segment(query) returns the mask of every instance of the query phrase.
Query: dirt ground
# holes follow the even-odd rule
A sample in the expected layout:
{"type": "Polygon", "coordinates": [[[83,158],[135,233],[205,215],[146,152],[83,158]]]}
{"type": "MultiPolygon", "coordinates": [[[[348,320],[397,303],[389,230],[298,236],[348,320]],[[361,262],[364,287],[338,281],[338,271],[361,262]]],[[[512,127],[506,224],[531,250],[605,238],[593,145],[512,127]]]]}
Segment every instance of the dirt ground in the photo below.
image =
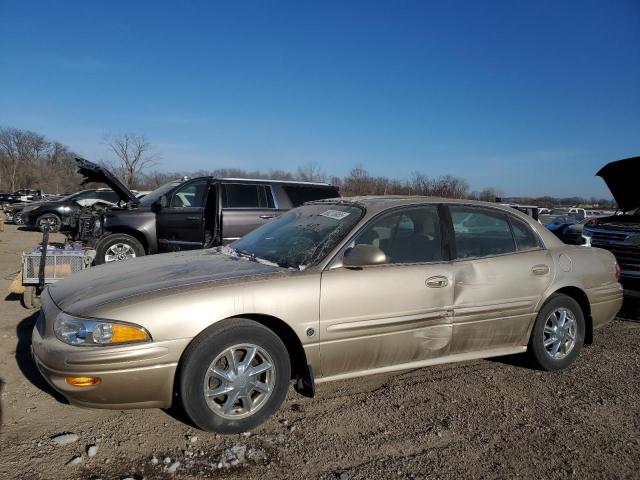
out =
{"type": "MultiPolygon", "coordinates": [[[[3,294],[0,310],[0,479],[63,478],[75,479],[174,478],[305,478],[309,479],[418,478],[441,479],[546,478],[640,478],[640,305],[628,297],[619,319],[597,333],[594,344],[585,349],[573,367],[560,373],[546,373],[529,369],[520,357],[468,362],[319,385],[316,399],[305,399],[291,391],[279,413],[251,435],[220,436],[196,430],[177,413],[160,410],[117,411],[82,409],[68,405],[43,382],[30,358],[30,334],[37,314],[22,308],[17,298],[3,294]],[[57,446],[51,438],[60,433],[76,433],[77,441],[57,446]],[[95,456],[86,455],[91,445],[98,447],[95,456]]],[[[38,242],[40,235],[8,225],[0,236],[0,288],[6,293],[11,274],[18,270],[19,251],[38,242]]]]}

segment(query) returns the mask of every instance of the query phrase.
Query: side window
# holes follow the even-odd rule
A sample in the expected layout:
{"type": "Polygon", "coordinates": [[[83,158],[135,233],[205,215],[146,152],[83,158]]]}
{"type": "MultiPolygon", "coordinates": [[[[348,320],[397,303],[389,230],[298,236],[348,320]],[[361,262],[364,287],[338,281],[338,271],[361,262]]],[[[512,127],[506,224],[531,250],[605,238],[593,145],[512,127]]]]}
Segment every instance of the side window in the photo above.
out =
{"type": "Polygon", "coordinates": [[[91,199],[95,199],[100,198],[97,191],[93,190],[88,190],[90,191],[84,191],[79,193],[74,199],[75,200],[91,199]]]}
{"type": "Polygon", "coordinates": [[[516,245],[505,214],[471,207],[449,206],[453,225],[457,255],[459,259],[497,255],[516,251],[516,245]]]}
{"type": "Polygon", "coordinates": [[[427,206],[407,209],[386,215],[376,221],[360,234],[355,243],[360,244],[369,244],[381,249],[386,255],[389,264],[434,262],[443,260],[440,230],[440,223],[436,206],[427,206]]]}
{"type": "Polygon", "coordinates": [[[245,184],[223,184],[222,193],[222,208],[275,208],[271,187],[265,185],[245,184]]]}
{"type": "Polygon", "coordinates": [[[175,208],[200,207],[204,207],[205,205],[208,184],[208,180],[200,180],[185,185],[181,187],[174,193],[170,203],[170,207],[175,208]]]}
{"type": "Polygon", "coordinates": [[[113,203],[117,203],[119,199],[118,195],[114,192],[112,191],[101,191],[97,193],[97,198],[113,203]]]}
{"type": "Polygon", "coordinates": [[[527,250],[539,248],[541,247],[539,239],[529,226],[522,221],[514,217],[510,217],[512,227],[518,250],[527,250]]]}
{"type": "Polygon", "coordinates": [[[282,187],[287,194],[293,206],[297,207],[308,201],[320,200],[322,199],[339,197],[339,193],[337,188],[332,186],[317,186],[295,185],[284,185],[282,187]]]}

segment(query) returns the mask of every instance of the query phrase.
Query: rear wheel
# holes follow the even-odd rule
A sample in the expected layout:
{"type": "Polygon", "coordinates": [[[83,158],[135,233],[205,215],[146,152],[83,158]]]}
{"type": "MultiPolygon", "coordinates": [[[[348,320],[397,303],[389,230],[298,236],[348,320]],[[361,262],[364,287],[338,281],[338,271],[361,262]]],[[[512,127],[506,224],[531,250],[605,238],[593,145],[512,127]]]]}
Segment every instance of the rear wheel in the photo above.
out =
{"type": "Polygon", "coordinates": [[[137,239],[130,235],[124,234],[112,234],[100,240],[96,248],[95,264],[101,264],[127,260],[145,255],[145,251],[143,246],[137,239]]]}
{"type": "Polygon", "coordinates": [[[179,387],[182,406],[193,422],[202,429],[222,433],[237,433],[252,429],[263,423],[279,408],[287,393],[291,369],[287,350],[281,339],[269,329],[255,322],[244,319],[232,319],[208,329],[197,337],[188,347],[181,362],[179,387]]]}
{"type": "Polygon", "coordinates": [[[36,221],[36,226],[42,233],[47,225],[49,232],[53,233],[57,232],[61,229],[62,223],[61,218],[57,215],[52,213],[48,213],[39,216],[36,221]]]}
{"type": "Polygon", "coordinates": [[[538,314],[531,336],[528,347],[529,356],[540,369],[551,371],[566,368],[576,359],[584,343],[585,333],[585,324],[584,315],[578,303],[571,297],[561,294],[554,294],[545,304],[538,314]]]}

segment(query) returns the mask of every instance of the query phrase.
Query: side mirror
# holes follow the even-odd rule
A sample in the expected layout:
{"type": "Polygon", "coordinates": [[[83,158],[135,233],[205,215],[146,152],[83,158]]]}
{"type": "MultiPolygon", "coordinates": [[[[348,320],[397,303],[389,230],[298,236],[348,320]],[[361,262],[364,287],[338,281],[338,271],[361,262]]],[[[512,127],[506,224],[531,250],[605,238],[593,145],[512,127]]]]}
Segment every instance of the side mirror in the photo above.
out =
{"type": "Polygon", "coordinates": [[[358,244],[353,247],[346,250],[343,256],[342,265],[347,268],[350,268],[384,264],[387,262],[387,258],[384,252],[375,246],[367,244],[358,244]]]}
{"type": "Polygon", "coordinates": [[[151,210],[156,213],[167,206],[167,199],[165,195],[162,195],[159,200],[155,201],[151,206],[151,210]]]}

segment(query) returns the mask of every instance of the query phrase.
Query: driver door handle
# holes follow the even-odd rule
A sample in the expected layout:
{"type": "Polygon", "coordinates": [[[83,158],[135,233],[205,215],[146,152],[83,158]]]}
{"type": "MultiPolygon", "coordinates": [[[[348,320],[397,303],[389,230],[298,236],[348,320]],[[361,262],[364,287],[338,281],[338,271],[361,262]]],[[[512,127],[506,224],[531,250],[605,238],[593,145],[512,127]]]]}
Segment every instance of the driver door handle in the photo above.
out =
{"type": "Polygon", "coordinates": [[[444,276],[434,276],[427,278],[426,282],[425,282],[427,287],[432,288],[442,288],[447,286],[449,282],[448,283],[448,279],[444,276]]]}
{"type": "Polygon", "coordinates": [[[275,215],[260,215],[259,218],[264,219],[270,219],[275,217],[275,215]]]}

